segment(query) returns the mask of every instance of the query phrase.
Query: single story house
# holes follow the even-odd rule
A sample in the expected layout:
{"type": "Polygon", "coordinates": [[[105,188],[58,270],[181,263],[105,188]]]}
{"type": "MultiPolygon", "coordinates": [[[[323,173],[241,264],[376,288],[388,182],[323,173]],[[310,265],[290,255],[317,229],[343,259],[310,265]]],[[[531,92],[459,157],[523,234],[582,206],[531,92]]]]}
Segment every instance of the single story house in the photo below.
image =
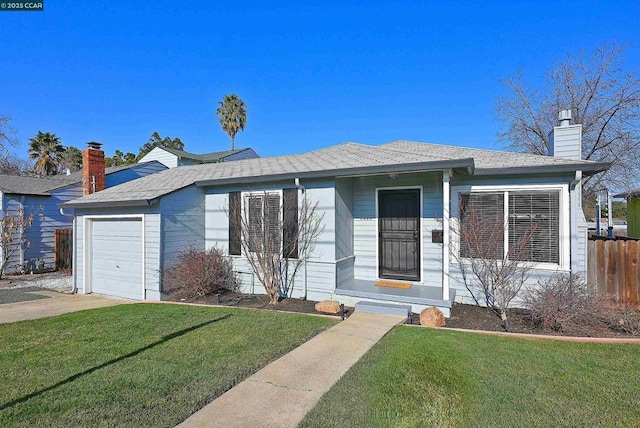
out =
{"type": "Polygon", "coordinates": [[[627,227],[626,236],[634,238],[640,238],[640,188],[635,188],[613,196],[616,198],[626,198],[627,204],[627,227]]]}
{"type": "MultiPolygon", "coordinates": [[[[75,284],[81,293],[99,292],[140,300],[163,299],[161,269],[172,264],[179,252],[193,246],[202,250],[216,246],[230,253],[246,291],[261,292],[262,288],[251,273],[246,259],[233,241],[238,235],[226,213],[231,203],[245,205],[267,193],[280,200],[295,192],[299,206],[306,197],[323,213],[323,228],[313,251],[290,292],[290,296],[318,300],[332,298],[351,306],[359,301],[410,304],[414,313],[434,305],[448,316],[453,302],[469,299],[466,289],[456,280],[457,270],[450,253],[457,247],[451,226],[458,220],[460,200],[473,200],[500,212],[509,221],[540,224],[528,261],[536,263],[530,283],[558,272],[586,272],[587,225],[581,207],[581,177],[605,170],[609,164],[581,160],[581,125],[570,125],[566,118],[552,132],[551,157],[404,141],[396,141],[376,146],[346,143],[300,154],[174,168],[64,204],[76,212],[75,284]],[[399,280],[413,284],[409,289],[377,286],[378,280],[399,280]]],[[[504,233],[502,245],[507,249],[512,240],[504,233]]]]}
{"type": "Polygon", "coordinates": [[[153,149],[139,160],[140,163],[155,161],[159,162],[169,168],[173,168],[179,166],[204,164],[205,163],[215,163],[254,158],[260,157],[252,148],[245,148],[223,151],[201,154],[195,154],[180,150],[158,146],[153,149]]]}
{"type": "MultiPolygon", "coordinates": [[[[34,212],[34,220],[32,226],[25,233],[30,246],[17,250],[11,257],[4,268],[4,273],[16,273],[28,271],[50,270],[54,267],[55,249],[55,229],[73,228],[73,210],[60,210],[61,204],[105,188],[109,188],[168,168],[156,161],[147,163],[105,168],[104,161],[104,154],[97,143],[90,143],[94,146],[87,148],[83,153],[84,170],[68,174],[43,177],[0,175],[0,219],[9,213],[16,215],[19,207],[23,207],[26,216],[34,212]]],[[[3,251],[0,247],[0,258],[3,251]]]]}

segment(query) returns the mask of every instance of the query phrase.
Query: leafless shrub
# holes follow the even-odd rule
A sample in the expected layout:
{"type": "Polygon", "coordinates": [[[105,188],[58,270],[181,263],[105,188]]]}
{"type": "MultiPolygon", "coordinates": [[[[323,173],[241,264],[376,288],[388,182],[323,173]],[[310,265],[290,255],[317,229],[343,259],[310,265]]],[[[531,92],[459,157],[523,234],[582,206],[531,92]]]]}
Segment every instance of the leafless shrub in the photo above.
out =
{"type": "Polygon", "coordinates": [[[610,301],[608,304],[604,305],[604,310],[602,313],[602,317],[610,329],[635,336],[640,336],[640,304],[627,300],[619,303],[610,301]]]}
{"type": "Polygon", "coordinates": [[[536,286],[524,293],[523,301],[531,311],[531,317],[534,324],[540,327],[571,334],[587,334],[595,328],[603,327],[602,315],[606,310],[603,300],[598,296],[594,287],[590,287],[581,275],[558,274],[546,280],[538,282],[536,286]]]}
{"type": "Polygon", "coordinates": [[[176,263],[164,271],[163,282],[165,292],[177,298],[191,299],[204,297],[218,293],[224,290],[237,290],[239,283],[233,268],[232,260],[221,251],[215,247],[205,251],[192,247],[178,255],[176,263]]]}

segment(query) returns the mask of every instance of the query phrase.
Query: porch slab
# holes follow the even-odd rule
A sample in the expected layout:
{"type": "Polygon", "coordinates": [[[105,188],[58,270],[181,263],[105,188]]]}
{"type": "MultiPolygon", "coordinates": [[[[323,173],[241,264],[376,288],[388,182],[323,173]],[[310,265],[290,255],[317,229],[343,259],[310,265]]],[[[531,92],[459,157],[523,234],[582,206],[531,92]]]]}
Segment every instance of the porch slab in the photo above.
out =
{"type": "Polygon", "coordinates": [[[455,289],[450,289],[450,295],[448,300],[442,300],[442,289],[438,287],[419,285],[414,285],[408,289],[404,289],[376,286],[374,280],[368,280],[354,279],[346,283],[335,289],[335,294],[338,295],[402,303],[407,303],[416,305],[433,306],[451,309],[455,298],[455,289]]]}

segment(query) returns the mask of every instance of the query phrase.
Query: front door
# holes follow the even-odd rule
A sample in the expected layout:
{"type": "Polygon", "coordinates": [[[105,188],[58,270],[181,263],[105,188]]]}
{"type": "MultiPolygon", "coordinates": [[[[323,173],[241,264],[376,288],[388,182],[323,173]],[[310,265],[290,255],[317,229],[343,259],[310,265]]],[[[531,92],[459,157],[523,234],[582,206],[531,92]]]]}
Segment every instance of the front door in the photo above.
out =
{"type": "Polygon", "coordinates": [[[403,189],[401,190],[380,190],[378,194],[379,250],[379,278],[418,281],[420,281],[420,189],[403,189]]]}

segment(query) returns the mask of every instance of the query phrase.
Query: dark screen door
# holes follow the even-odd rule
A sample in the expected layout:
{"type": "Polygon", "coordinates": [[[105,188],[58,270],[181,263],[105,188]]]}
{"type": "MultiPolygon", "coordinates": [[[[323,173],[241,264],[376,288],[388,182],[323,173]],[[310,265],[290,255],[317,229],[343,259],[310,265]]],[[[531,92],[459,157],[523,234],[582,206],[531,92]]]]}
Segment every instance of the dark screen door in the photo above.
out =
{"type": "Polygon", "coordinates": [[[420,277],[420,189],[408,189],[406,190],[381,190],[378,195],[379,231],[379,278],[419,281],[420,277]]]}

